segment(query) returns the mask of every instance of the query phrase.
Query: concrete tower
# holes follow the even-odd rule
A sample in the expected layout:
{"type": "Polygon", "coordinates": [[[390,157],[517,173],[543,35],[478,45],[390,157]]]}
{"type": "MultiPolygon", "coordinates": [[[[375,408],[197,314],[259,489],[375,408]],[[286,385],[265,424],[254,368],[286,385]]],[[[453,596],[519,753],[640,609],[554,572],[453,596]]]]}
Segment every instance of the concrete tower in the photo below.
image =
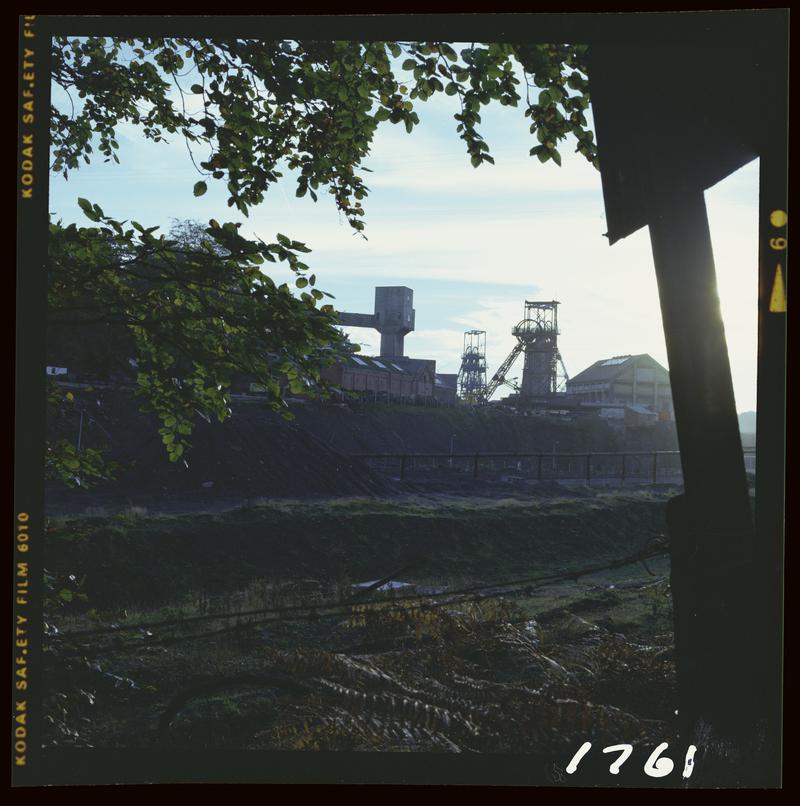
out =
{"type": "Polygon", "coordinates": [[[404,336],[414,330],[415,314],[413,307],[413,290],[403,286],[390,286],[388,287],[376,287],[374,314],[364,314],[340,312],[338,315],[339,323],[346,326],[375,328],[381,335],[380,356],[388,358],[404,356],[404,336]]]}

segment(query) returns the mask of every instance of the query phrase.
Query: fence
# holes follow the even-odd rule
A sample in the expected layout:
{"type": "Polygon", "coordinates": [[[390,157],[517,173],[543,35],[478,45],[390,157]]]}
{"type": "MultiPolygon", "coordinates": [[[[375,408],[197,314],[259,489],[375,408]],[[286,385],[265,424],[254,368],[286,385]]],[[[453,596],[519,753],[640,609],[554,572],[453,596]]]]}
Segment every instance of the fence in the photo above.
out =
{"type": "MultiPolygon", "coordinates": [[[[500,474],[541,481],[548,480],[582,480],[588,484],[602,480],[636,481],[655,484],[660,482],[682,484],[682,472],[679,451],[651,451],[647,452],[525,453],[498,452],[460,453],[391,453],[351,454],[353,458],[364,460],[372,469],[394,474],[403,480],[411,475],[437,472],[471,476],[476,479],[481,475],[500,474]]],[[[755,451],[745,449],[745,461],[748,471],[755,472],[755,451]]]]}

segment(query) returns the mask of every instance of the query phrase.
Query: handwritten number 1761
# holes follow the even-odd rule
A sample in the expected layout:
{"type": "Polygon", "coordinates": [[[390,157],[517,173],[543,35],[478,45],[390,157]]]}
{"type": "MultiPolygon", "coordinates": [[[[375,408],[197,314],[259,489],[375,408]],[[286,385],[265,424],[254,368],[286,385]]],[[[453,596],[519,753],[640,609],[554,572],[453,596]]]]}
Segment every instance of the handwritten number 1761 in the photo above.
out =
{"type": "MultiPolygon", "coordinates": [[[[674,763],[670,758],[660,756],[668,747],[668,742],[663,742],[654,749],[644,766],[644,773],[650,777],[659,778],[669,775],[674,769],[674,763]]],[[[622,766],[628,759],[633,751],[633,744],[619,744],[603,748],[603,753],[619,753],[618,758],[610,765],[609,772],[614,775],[618,774],[622,766]]],[[[566,772],[571,775],[576,771],[580,762],[593,745],[587,741],[580,747],[566,767],[566,772]]],[[[682,776],[685,780],[691,776],[694,766],[694,757],[697,749],[695,745],[688,745],[682,776]]]]}

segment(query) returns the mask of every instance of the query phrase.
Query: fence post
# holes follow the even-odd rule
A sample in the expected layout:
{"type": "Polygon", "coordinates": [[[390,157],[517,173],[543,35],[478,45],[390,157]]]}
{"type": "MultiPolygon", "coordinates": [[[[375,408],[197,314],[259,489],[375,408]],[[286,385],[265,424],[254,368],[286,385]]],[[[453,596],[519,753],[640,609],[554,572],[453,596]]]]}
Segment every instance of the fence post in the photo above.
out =
{"type": "Polygon", "coordinates": [[[542,479],[542,458],[543,458],[541,454],[539,454],[537,458],[538,460],[537,481],[541,481],[542,479]]]}
{"type": "Polygon", "coordinates": [[[591,453],[586,455],[586,479],[588,485],[591,481],[591,453]]]}
{"type": "Polygon", "coordinates": [[[657,484],[657,456],[658,456],[657,452],[653,452],[653,484],[657,484]]]}
{"type": "Polygon", "coordinates": [[[82,435],[84,419],[84,409],[80,409],[80,418],[78,434],[76,447],[78,452],[81,452],[82,435]]]}
{"type": "Polygon", "coordinates": [[[478,468],[479,456],[477,453],[474,455],[473,476],[475,478],[477,478],[478,474],[478,468]]]}
{"type": "Polygon", "coordinates": [[[626,468],[626,455],[624,452],[622,455],[621,479],[621,486],[624,485],[626,468]]]}
{"type": "Polygon", "coordinates": [[[402,453],[401,457],[400,468],[400,480],[404,479],[405,475],[406,455],[402,453]]]}

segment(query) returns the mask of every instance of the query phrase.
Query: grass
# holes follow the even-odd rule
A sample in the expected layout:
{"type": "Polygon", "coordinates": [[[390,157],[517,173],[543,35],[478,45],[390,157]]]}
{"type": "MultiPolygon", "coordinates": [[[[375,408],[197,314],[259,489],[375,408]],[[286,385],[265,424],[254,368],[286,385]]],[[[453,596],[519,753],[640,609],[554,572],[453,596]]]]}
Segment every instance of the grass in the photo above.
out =
{"type": "MultiPolygon", "coordinates": [[[[322,502],[265,502],[249,509],[157,517],[141,511],[50,521],[46,551],[50,573],[84,575],[89,604],[63,607],[54,619],[61,629],[76,630],[121,619],[127,626],[189,616],[243,611],[340,600],[351,595],[353,583],[384,576],[411,562],[417,563],[400,578],[422,584],[447,585],[451,590],[475,584],[581,567],[631,554],[663,532],[664,496],[637,493],[614,493],[593,498],[536,500],[379,500],[360,498],[322,502]],[[98,611],[91,619],[85,608],[98,611]]],[[[304,652],[342,652],[368,641],[386,642],[386,628],[371,636],[346,618],[296,621],[275,621],[239,630],[234,616],[175,628],[152,628],[155,640],[192,637],[187,641],[150,647],[142,635],[87,643],[80,651],[103,669],[80,685],[97,693],[98,707],[76,713],[74,722],[84,739],[98,747],[153,747],[157,719],[170,697],[200,677],[257,674],[273,651],[304,652]],[[135,680],[135,691],[110,687],[105,674],[135,680]]],[[[601,624],[606,636],[624,633],[630,640],[667,646],[671,640],[671,604],[663,589],[639,566],[630,566],[528,591],[508,601],[525,617],[535,618],[542,638],[557,650],[601,624]]],[[[276,713],[268,690],[247,689],[237,692],[220,692],[187,708],[176,721],[172,735],[178,746],[270,746],[274,718],[291,726],[290,712],[276,713]]],[[[398,648],[412,670],[428,651],[424,623],[398,648]]],[[[476,658],[495,650],[489,638],[475,643],[476,658]]],[[[504,680],[512,672],[500,663],[488,679],[504,680]]],[[[659,577],[668,573],[668,562],[656,561],[649,566],[659,577]]],[[[392,662],[395,647],[376,656],[392,662]]],[[[505,599],[488,599],[483,603],[504,606],[505,599]]]]}
{"type": "Polygon", "coordinates": [[[271,502],[255,507],[219,513],[153,516],[139,510],[112,516],[51,520],[46,547],[47,569],[54,574],[84,578],[89,607],[102,611],[150,612],[168,606],[201,610],[211,602],[241,600],[263,606],[297,595],[298,581],[309,580],[330,594],[355,582],[381,578],[411,564],[404,578],[423,584],[463,581],[491,582],[548,573],[609,561],[634,553],[664,533],[664,496],[639,493],[614,493],[587,499],[556,499],[529,501],[512,498],[482,502],[461,499],[444,501],[350,499],[321,502],[271,502]]]}

